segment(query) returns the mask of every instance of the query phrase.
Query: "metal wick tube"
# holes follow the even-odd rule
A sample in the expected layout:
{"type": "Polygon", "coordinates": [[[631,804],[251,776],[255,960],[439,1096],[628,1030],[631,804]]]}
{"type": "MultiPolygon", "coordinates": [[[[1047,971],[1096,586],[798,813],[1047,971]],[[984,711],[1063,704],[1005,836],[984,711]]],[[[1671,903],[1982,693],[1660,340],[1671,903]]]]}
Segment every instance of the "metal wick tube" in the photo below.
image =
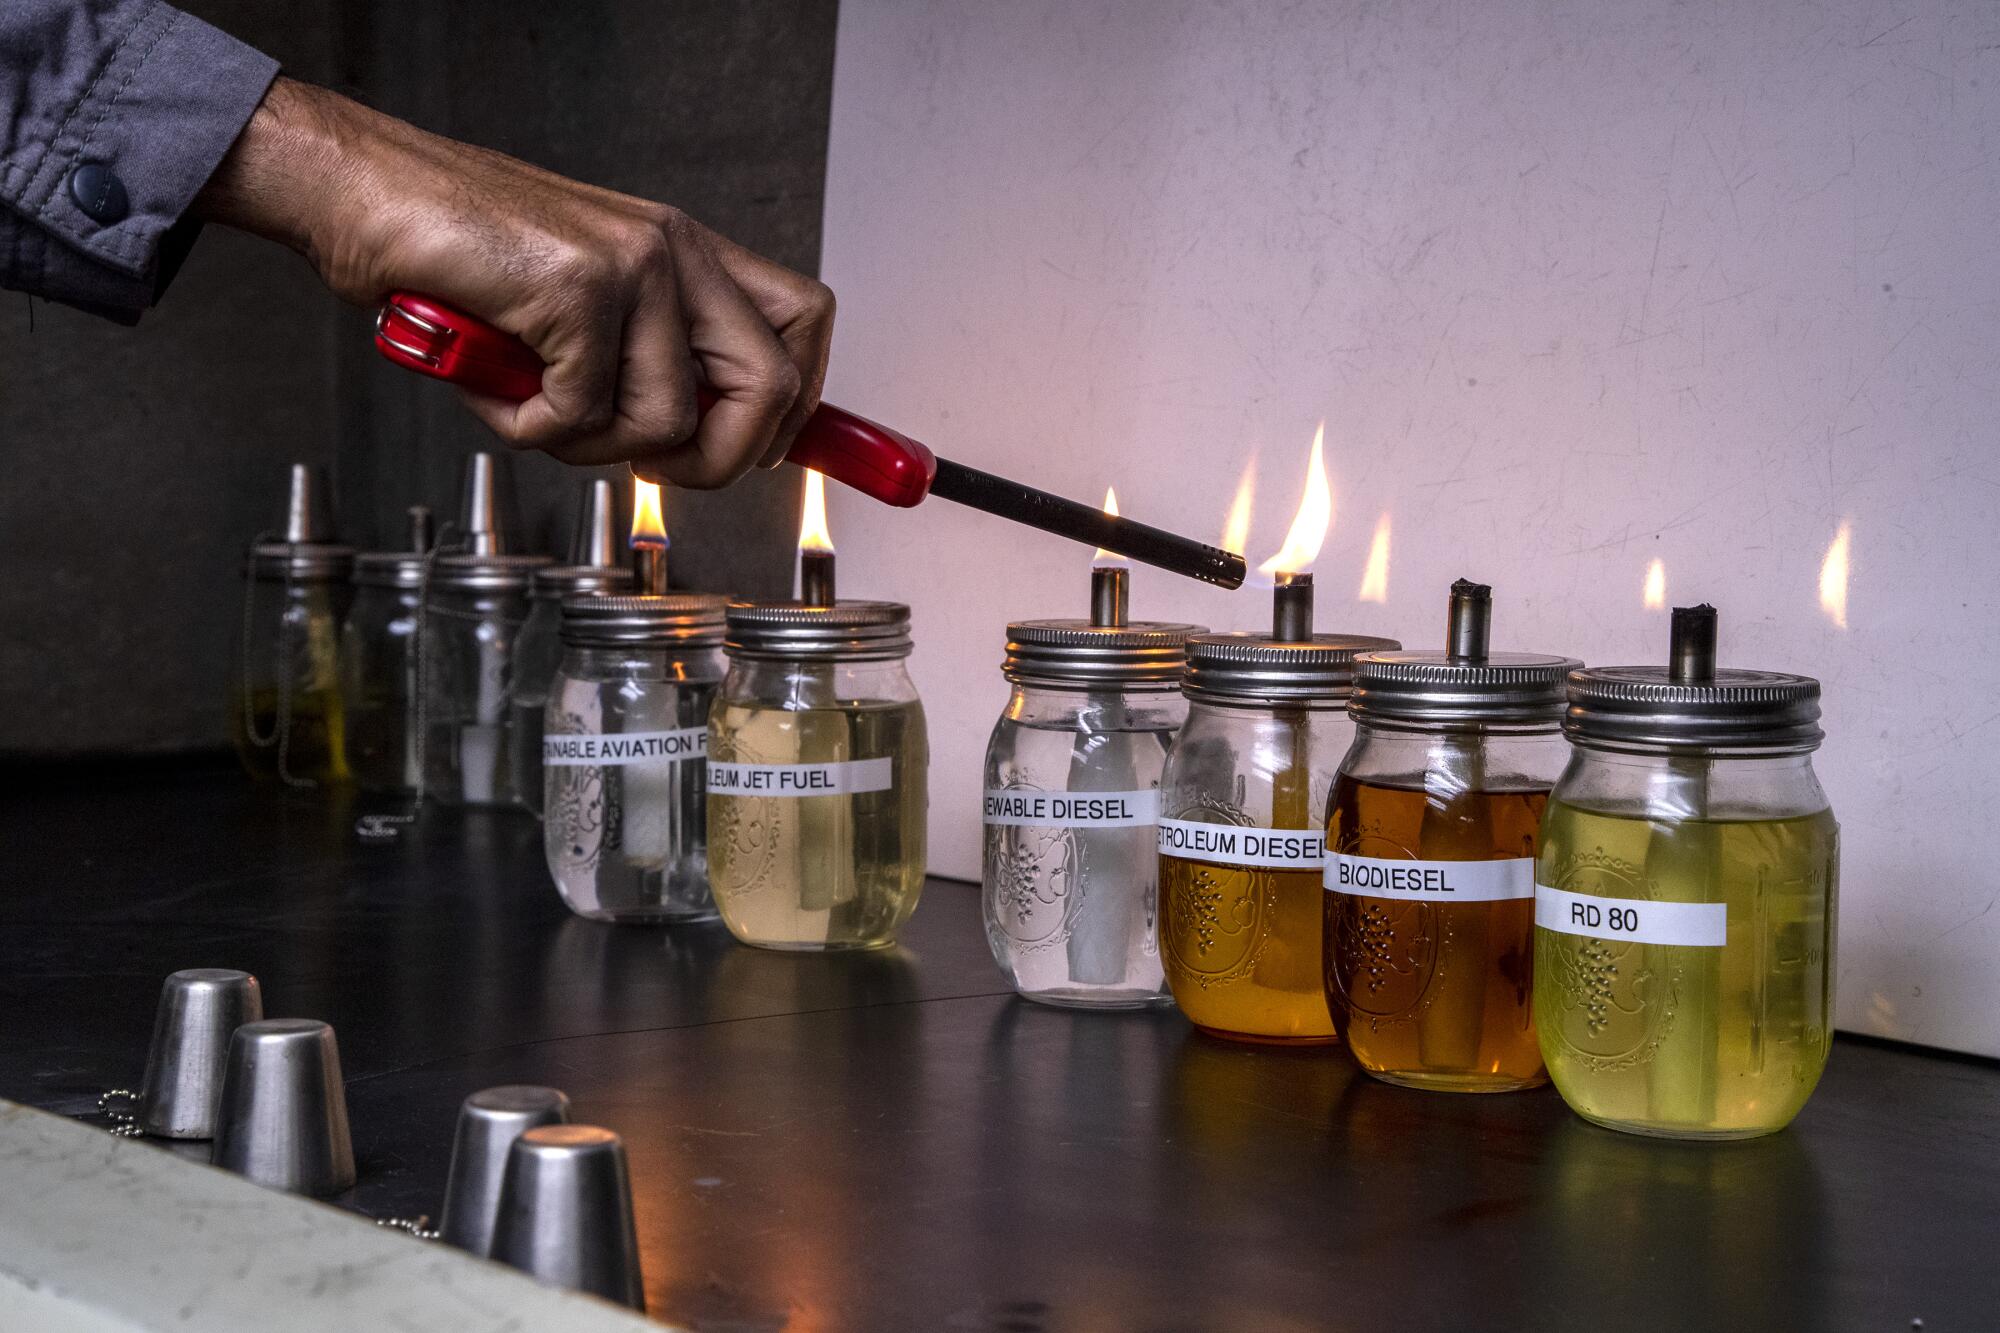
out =
{"type": "Polygon", "coordinates": [[[1273,640],[1280,642],[1305,642],[1313,638],[1313,575],[1309,572],[1281,572],[1276,575],[1273,603],[1273,640]]]}
{"type": "Polygon", "coordinates": [[[1712,684],[1715,678],[1718,632],[1718,612],[1712,605],[1704,603],[1693,607],[1677,607],[1672,610],[1669,667],[1670,681],[1681,684],[1712,684]]]}
{"type": "Polygon", "coordinates": [[[631,559],[636,591],[642,595],[658,596],[667,593],[667,548],[665,544],[641,543],[632,545],[631,559]]]}
{"type": "Polygon", "coordinates": [[[1091,624],[1096,627],[1125,627],[1129,622],[1129,569],[1116,566],[1101,566],[1092,569],[1091,600],[1091,624]]]}
{"type": "Polygon", "coordinates": [[[408,506],[408,549],[413,552],[428,553],[434,541],[432,512],[428,506],[422,505],[408,506]]]}
{"type": "Polygon", "coordinates": [[[1491,587],[1459,578],[1451,587],[1446,645],[1448,660],[1454,663],[1477,663],[1485,661],[1489,652],[1491,617],[1491,587]]]}
{"type": "Polygon", "coordinates": [[[835,553],[830,551],[802,550],[800,554],[800,601],[807,605],[817,607],[834,607],[837,602],[835,553]]]}

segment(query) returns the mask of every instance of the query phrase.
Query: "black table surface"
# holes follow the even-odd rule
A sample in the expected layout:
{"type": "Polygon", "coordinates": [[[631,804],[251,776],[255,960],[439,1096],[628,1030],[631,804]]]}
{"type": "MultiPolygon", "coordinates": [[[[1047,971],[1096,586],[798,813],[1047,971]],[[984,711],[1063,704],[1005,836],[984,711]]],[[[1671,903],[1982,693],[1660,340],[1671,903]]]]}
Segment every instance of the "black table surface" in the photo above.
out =
{"type": "Polygon", "coordinates": [[[629,1146],[649,1305],[655,1317],[703,1329],[1069,1330],[1522,1328],[1935,1330],[2000,1327],[2000,1069],[1844,1038],[1816,1095],[1790,1131],[1748,1143],[1703,1147],[1620,1136],[1575,1119],[1551,1090],[1477,1098],[1401,1091],[1358,1075],[1342,1051],[1246,1047],[1200,1036],[1176,1013],[1078,1014],[1013,998],[987,954],[973,886],[933,880],[900,948],[856,956],[778,955],[735,945],[718,925],[671,930],[608,927],[569,916],[544,872],[539,825],[525,814],[436,810],[394,844],[361,843],[348,801],[251,789],[233,773],[157,773],[13,783],[0,814],[10,878],[0,935],[0,1094],[61,1113],[89,1114],[99,1089],[138,1080],[160,979],[183,966],[245,967],[262,979],[269,1015],[327,1018],[339,1035],[362,1180],[341,1202],[377,1217],[436,1212],[459,1099],[495,1083],[543,1083],[566,1089],[579,1119],[619,1130],[629,1146]]]}

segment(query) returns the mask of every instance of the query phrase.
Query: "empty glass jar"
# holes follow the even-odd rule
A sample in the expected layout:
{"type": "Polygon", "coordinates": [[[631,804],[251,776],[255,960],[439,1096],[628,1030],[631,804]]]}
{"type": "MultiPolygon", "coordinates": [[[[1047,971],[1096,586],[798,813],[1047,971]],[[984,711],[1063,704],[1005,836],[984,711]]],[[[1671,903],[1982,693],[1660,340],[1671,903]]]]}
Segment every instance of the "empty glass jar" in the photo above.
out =
{"type": "Polygon", "coordinates": [[[1323,945],[1324,816],[1336,769],[1354,734],[1346,710],[1355,655],[1400,647],[1394,640],[1326,634],[1295,642],[1240,633],[1190,637],[1183,686],[1190,712],[1168,755],[1161,785],[1160,862],[1161,934],[1165,971],[1174,999],[1192,1023],[1215,1035],[1277,1043],[1324,1043],[1336,1040],[1325,992],[1323,945]]]}
{"type": "Polygon", "coordinates": [[[512,787],[516,801],[539,815],[543,813],[544,790],[542,756],[543,717],[555,677],[566,651],[562,636],[565,598],[627,591],[633,582],[630,570],[614,566],[564,565],[538,568],[531,579],[531,608],[517,640],[510,690],[509,744],[512,787]]]}
{"type": "Polygon", "coordinates": [[[1744,1138],[1775,1131],[1790,1122],[1815,1088],[1829,1053],[1832,1029],[1838,829],[1809,757],[1820,743],[1818,682],[1796,674],[1714,668],[1712,609],[1677,610],[1674,665],[1594,668],[1571,677],[1566,731],[1575,749],[1544,818],[1537,866],[1535,1008],[1542,1049],[1554,1084],[1572,1109],[1600,1125],[1648,1135],[1704,1139],[1744,1138]],[[1706,653],[1700,651],[1700,613],[1707,612],[1706,653]]]}
{"type": "Polygon", "coordinates": [[[296,785],[343,782],[349,775],[345,744],[339,646],[342,620],[350,597],[349,579],[354,553],[351,547],[325,542],[269,542],[253,545],[247,556],[244,617],[230,691],[232,736],[241,761],[253,778],[296,785]]]}
{"type": "Polygon", "coordinates": [[[343,631],[341,651],[347,761],[356,784],[364,790],[381,793],[414,793],[421,778],[416,729],[418,689],[416,644],[425,558],[420,552],[383,552],[358,555],[354,565],[354,600],[343,631]]]}
{"type": "Polygon", "coordinates": [[[1025,998],[1074,1007],[1131,1008],[1166,1001],[1156,930],[1158,789],[1169,743],[1188,711],[1179,687],[1185,640],[1199,626],[1146,622],[1104,627],[1082,620],[1040,620],[1010,624],[1004,671],[1013,691],[989,741],[985,762],[982,899],[988,943],[998,964],[1025,998]]]}
{"type": "Polygon", "coordinates": [[[708,874],[704,794],[709,710],[722,675],[723,598],[696,594],[642,595],[579,595],[563,602],[561,666],[551,685],[542,732],[546,855],[552,875],[568,907],[587,918],[628,923],[673,923],[714,917],[708,874]]]}
{"type": "Polygon", "coordinates": [[[1540,820],[1568,752],[1559,732],[1567,674],[1583,664],[1564,657],[1487,651],[1491,590],[1463,581],[1454,586],[1447,647],[1443,651],[1364,654],[1356,659],[1351,715],[1358,731],[1338,774],[1328,818],[1325,917],[1327,997],[1336,1030],[1364,1070],[1390,1083],[1444,1091],[1505,1091],[1546,1080],[1533,1022],[1534,864],[1540,820]]]}
{"type": "Polygon", "coordinates": [[[433,558],[424,623],[425,794],[445,804],[488,805],[514,804],[512,771],[507,743],[511,682],[518,636],[528,614],[532,572],[550,562],[547,556],[451,553],[433,558]]]}
{"type": "Polygon", "coordinates": [[[723,922],[744,943],[791,951],[885,947],[915,908],[925,874],[928,746],[923,708],[903,664],[911,649],[909,609],[896,603],[845,601],[828,608],[792,603],[732,603],[727,612],[728,670],[711,716],[707,800],[711,883],[723,922]]]}

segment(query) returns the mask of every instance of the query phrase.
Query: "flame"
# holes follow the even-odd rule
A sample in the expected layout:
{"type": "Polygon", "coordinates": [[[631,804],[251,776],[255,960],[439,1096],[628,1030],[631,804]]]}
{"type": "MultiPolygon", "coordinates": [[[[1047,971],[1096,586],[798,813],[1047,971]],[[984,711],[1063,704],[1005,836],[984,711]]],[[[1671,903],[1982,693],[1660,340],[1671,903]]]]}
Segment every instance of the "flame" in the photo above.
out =
{"type": "Polygon", "coordinates": [[[1827,550],[1822,563],[1819,581],[1819,597],[1821,606],[1836,627],[1846,629],[1851,535],[1851,524],[1842,522],[1827,550]]]}
{"type": "Polygon", "coordinates": [[[806,474],[798,548],[802,551],[833,553],[835,549],[828,526],[825,504],[823,477],[817,470],[805,469],[806,474]]]}
{"type": "MultiPolygon", "coordinates": [[[[1093,560],[1093,567],[1129,567],[1129,562],[1122,556],[1101,547],[1096,549],[1093,560]]],[[[1114,488],[1108,487],[1102,509],[1105,514],[1115,517],[1121,516],[1114,488]]]]}
{"type": "Polygon", "coordinates": [[[1220,544],[1222,549],[1241,555],[1247,549],[1253,513],[1256,462],[1254,455],[1244,470],[1226,518],[1220,544]]]}
{"type": "Polygon", "coordinates": [[[1664,561],[1656,556],[1649,564],[1646,574],[1643,591],[1643,607],[1648,610],[1666,610],[1666,581],[1664,561]]]}
{"type": "Polygon", "coordinates": [[[633,512],[629,544],[633,547],[665,547],[669,544],[663,515],[661,487],[656,483],[635,478],[633,512]]]}
{"type": "Polygon", "coordinates": [[[1391,521],[1389,513],[1385,511],[1378,520],[1358,594],[1359,600],[1380,603],[1387,602],[1391,536],[1391,521]]]}
{"type": "Polygon", "coordinates": [[[1317,558],[1333,517],[1332,496],[1323,458],[1324,422],[1317,429],[1311,452],[1306,483],[1300,506],[1280,551],[1259,566],[1259,572],[1266,574],[1304,572],[1317,558]]]}

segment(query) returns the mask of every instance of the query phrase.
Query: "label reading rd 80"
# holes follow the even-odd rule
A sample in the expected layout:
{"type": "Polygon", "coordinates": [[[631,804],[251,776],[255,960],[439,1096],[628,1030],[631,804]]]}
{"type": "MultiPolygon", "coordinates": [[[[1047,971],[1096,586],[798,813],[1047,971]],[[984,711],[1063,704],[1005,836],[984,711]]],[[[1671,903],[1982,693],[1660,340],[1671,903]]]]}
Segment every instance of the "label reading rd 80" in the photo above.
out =
{"type": "Polygon", "coordinates": [[[1727,905],[1723,903],[1694,903],[1612,898],[1574,893],[1539,884],[1535,888],[1537,926],[1561,933],[1604,940],[1696,947],[1723,947],[1727,941],[1727,905]]]}

